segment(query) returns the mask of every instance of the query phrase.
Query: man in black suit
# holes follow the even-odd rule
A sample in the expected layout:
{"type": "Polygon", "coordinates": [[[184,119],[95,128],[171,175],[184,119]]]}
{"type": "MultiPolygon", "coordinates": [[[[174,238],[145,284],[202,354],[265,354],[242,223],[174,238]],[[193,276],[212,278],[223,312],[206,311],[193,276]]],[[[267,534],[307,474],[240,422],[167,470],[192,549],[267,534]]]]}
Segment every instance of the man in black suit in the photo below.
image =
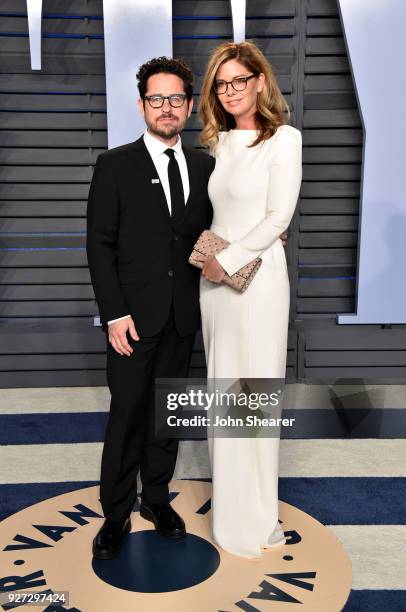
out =
{"type": "Polygon", "coordinates": [[[144,135],[136,141],[102,152],[97,160],[89,193],[87,213],[87,252],[89,268],[103,328],[107,333],[107,379],[111,395],[110,411],[102,457],[100,495],[105,520],[93,543],[93,556],[107,560],[118,554],[124,534],[131,530],[130,516],[137,496],[137,475],[140,471],[142,486],[140,512],[143,517],[153,522],[158,531],[168,537],[177,538],[185,536],[185,523],[169,503],[168,486],[174,471],[178,446],[178,440],[156,438],[154,424],[154,378],[187,378],[196,331],[200,324],[199,293],[199,270],[188,263],[188,258],[200,233],[211,224],[212,210],[207,191],[207,184],[215,162],[208,154],[181,145],[180,134],[192,110],[193,76],[189,68],[180,60],[157,58],[143,65],[137,74],[140,97],[139,105],[147,126],[144,135]]]}

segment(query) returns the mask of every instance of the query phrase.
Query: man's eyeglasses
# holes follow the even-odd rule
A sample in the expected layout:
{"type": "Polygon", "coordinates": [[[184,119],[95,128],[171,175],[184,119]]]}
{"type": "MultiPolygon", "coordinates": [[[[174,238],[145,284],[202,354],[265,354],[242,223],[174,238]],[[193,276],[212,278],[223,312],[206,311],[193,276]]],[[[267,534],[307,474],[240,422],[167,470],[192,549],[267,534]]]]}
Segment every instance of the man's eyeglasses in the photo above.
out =
{"type": "Polygon", "coordinates": [[[162,108],[165,99],[168,99],[170,106],[175,108],[180,107],[184,104],[185,99],[187,98],[187,94],[173,94],[168,96],[156,95],[145,96],[144,99],[148,101],[148,102],[152,108],[162,108]]]}
{"type": "Polygon", "coordinates": [[[246,76],[237,77],[231,80],[232,81],[218,80],[214,81],[214,89],[217,94],[221,94],[226,93],[228,89],[228,85],[231,84],[232,88],[236,91],[242,91],[246,89],[248,80],[259,75],[253,74],[252,75],[246,76]]]}

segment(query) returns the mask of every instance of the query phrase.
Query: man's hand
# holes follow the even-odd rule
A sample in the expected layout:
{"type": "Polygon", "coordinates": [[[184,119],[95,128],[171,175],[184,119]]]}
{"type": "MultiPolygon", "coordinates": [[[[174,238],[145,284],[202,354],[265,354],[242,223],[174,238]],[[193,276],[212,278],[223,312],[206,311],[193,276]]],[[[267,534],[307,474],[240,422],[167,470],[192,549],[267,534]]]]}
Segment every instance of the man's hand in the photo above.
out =
{"type": "Polygon", "coordinates": [[[132,354],[133,350],[129,344],[127,338],[127,330],[135,341],[139,341],[139,337],[135,327],[134,320],[130,317],[109,324],[108,329],[108,333],[109,341],[114,349],[121,355],[125,355],[129,356],[132,354]]]}
{"type": "Polygon", "coordinates": [[[287,230],[280,235],[280,238],[282,241],[283,246],[285,247],[287,243],[288,235],[287,230]]]}
{"type": "Polygon", "coordinates": [[[208,257],[200,255],[195,259],[204,263],[202,271],[202,275],[208,280],[215,283],[220,283],[223,279],[225,275],[225,271],[215,257],[208,257]]]}

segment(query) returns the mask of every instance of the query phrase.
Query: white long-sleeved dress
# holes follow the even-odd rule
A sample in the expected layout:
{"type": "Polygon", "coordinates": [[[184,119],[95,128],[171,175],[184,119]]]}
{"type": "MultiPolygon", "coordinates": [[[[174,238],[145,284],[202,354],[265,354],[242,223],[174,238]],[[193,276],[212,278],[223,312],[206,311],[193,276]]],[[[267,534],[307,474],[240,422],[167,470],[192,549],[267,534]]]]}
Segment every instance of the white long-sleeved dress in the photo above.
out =
{"type": "MultiPolygon", "coordinates": [[[[211,229],[232,243],[216,257],[230,276],[257,256],[262,257],[262,265],[245,293],[239,293],[226,285],[211,283],[202,276],[200,283],[200,298],[203,338],[209,379],[270,378],[285,378],[290,297],[290,288],[284,248],[279,236],[289,225],[296,207],[302,178],[302,140],[300,131],[290,125],[282,125],[268,141],[247,149],[256,136],[255,130],[232,130],[220,133],[219,142],[215,150],[216,166],[210,178],[208,189],[214,212],[211,229]]],[[[209,452],[212,474],[212,527],[214,540],[226,551],[245,557],[259,557],[261,549],[284,544],[286,539],[278,521],[279,438],[221,438],[208,435],[209,452]]]]}

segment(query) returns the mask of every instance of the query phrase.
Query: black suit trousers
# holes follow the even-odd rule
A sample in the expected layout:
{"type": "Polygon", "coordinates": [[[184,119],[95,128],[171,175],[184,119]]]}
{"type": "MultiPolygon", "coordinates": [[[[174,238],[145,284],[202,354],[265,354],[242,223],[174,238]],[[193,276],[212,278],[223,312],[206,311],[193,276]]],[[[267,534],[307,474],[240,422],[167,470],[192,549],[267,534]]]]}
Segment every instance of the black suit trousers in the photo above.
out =
{"type": "Polygon", "coordinates": [[[174,473],[178,447],[178,439],[164,439],[155,436],[154,413],[155,378],[187,378],[194,344],[195,333],[181,337],[176,328],[172,305],[169,316],[163,328],[156,334],[134,341],[127,332],[128,340],[133,349],[131,356],[121,355],[115,351],[107,339],[107,380],[111,395],[110,411],[102,457],[100,487],[100,499],[105,517],[114,520],[121,520],[130,514],[137,498],[137,475],[140,471],[142,486],[141,498],[148,502],[168,502],[169,496],[168,485],[174,473]]]}

